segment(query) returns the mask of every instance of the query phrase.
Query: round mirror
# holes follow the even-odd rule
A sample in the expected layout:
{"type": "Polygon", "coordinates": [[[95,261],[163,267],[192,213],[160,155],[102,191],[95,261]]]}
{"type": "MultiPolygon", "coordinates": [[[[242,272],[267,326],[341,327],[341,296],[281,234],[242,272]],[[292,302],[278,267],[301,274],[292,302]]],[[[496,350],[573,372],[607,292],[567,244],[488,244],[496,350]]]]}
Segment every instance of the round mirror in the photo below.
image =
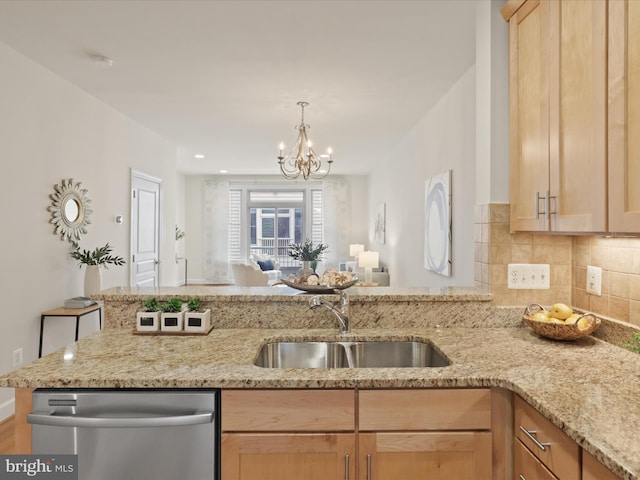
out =
{"type": "Polygon", "coordinates": [[[82,188],[82,184],[78,182],[74,183],[73,179],[63,180],[60,185],[54,185],[54,194],[50,195],[52,202],[48,209],[52,216],[49,222],[55,225],[54,234],[60,235],[62,241],[65,239],[74,242],[80,241],[81,235],[87,233],[86,227],[90,222],[89,217],[92,212],[89,208],[90,200],[87,196],[87,190],[82,188]]]}

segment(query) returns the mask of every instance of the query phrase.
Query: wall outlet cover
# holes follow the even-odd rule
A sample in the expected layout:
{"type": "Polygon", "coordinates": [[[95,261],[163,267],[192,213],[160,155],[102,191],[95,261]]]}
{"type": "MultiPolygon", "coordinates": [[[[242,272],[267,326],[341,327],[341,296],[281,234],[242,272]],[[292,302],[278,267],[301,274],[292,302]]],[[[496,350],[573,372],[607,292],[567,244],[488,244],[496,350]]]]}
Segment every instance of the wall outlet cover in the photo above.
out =
{"type": "Polygon", "coordinates": [[[508,264],[508,289],[550,289],[550,264],[508,264]]]}
{"type": "Polygon", "coordinates": [[[594,266],[587,266],[586,285],[586,293],[594,295],[601,296],[602,292],[602,268],[594,266]]]}

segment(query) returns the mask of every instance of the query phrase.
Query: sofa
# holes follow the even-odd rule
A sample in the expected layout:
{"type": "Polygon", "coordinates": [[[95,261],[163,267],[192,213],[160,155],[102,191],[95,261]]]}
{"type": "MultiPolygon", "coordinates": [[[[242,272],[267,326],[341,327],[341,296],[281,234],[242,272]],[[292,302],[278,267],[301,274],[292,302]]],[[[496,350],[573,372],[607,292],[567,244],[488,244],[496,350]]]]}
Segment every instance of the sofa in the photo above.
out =
{"type": "MultiPolygon", "coordinates": [[[[372,283],[376,283],[380,286],[390,286],[390,275],[386,267],[381,266],[372,270],[372,283]]],[[[356,274],[360,282],[365,282],[365,269],[357,266],[356,261],[349,261],[347,262],[343,262],[339,264],[339,270],[352,272],[356,274]]]]}
{"type": "Polygon", "coordinates": [[[245,263],[233,263],[231,264],[234,280],[234,284],[240,286],[266,286],[270,285],[269,281],[270,281],[268,274],[253,266],[245,263]]]}
{"type": "Polygon", "coordinates": [[[282,273],[279,268],[279,265],[275,257],[267,255],[261,255],[255,254],[250,256],[247,264],[259,272],[266,274],[268,278],[267,285],[272,285],[280,280],[282,273]]]}

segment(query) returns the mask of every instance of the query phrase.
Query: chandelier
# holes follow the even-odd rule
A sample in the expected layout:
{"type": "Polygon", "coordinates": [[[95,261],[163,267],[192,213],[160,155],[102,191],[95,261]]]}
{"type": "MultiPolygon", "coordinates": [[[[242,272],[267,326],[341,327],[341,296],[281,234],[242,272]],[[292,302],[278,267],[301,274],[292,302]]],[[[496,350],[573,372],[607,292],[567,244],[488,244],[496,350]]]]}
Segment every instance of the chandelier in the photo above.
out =
{"type": "Polygon", "coordinates": [[[307,135],[307,130],[311,127],[304,122],[304,108],[308,106],[308,102],[301,101],[296,103],[301,107],[301,123],[295,127],[299,132],[297,140],[293,147],[286,156],[283,156],[285,145],[281,142],[279,146],[279,152],[278,161],[283,176],[289,179],[295,179],[302,175],[305,180],[310,179],[321,179],[326,177],[329,173],[332,162],[332,148],[327,148],[327,154],[317,155],[313,149],[312,144],[307,135]],[[322,170],[322,158],[326,159],[326,170],[322,170]]]}

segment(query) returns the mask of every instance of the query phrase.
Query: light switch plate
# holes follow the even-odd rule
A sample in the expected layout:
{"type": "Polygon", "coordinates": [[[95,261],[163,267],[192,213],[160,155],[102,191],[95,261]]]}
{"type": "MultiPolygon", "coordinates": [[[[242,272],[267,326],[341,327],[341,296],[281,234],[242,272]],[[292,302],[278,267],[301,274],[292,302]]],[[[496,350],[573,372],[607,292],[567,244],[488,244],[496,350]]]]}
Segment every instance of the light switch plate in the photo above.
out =
{"type": "Polygon", "coordinates": [[[593,295],[601,296],[602,292],[602,268],[594,266],[587,266],[586,285],[586,292],[593,295]]]}

